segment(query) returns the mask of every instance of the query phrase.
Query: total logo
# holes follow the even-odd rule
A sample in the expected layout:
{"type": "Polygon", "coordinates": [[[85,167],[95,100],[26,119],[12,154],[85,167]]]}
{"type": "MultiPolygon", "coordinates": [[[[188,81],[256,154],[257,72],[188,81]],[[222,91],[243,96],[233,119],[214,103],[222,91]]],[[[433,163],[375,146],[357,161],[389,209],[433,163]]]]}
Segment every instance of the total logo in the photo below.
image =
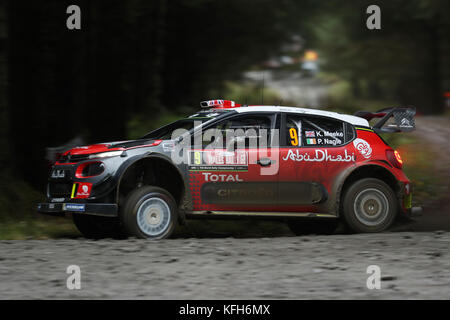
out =
{"type": "Polygon", "coordinates": [[[202,173],[205,180],[205,182],[242,182],[243,180],[239,178],[239,176],[237,173],[236,175],[230,174],[214,174],[206,172],[205,172],[203,173],[202,173]]]}
{"type": "Polygon", "coordinates": [[[90,196],[92,185],[92,183],[80,183],[79,182],[78,187],[76,194],[76,198],[87,198],[90,196]]]}

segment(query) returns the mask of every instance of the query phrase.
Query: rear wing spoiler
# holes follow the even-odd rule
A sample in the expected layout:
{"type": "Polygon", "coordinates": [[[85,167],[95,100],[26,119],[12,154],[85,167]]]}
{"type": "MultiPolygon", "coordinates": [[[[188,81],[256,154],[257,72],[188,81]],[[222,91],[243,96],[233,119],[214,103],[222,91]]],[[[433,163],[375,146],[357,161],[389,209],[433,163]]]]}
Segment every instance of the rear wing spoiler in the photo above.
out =
{"type": "Polygon", "coordinates": [[[416,113],[416,109],[412,105],[407,107],[401,107],[387,108],[379,110],[375,112],[361,111],[357,111],[354,115],[365,119],[369,121],[375,118],[382,118],[375,123],[372,127],[375,132],[380,133],[410,132],[415,130],[415,123],[414,116],[416,113]],[[395,119],[389,123],[387,121],[393,117],[395,119]]]}

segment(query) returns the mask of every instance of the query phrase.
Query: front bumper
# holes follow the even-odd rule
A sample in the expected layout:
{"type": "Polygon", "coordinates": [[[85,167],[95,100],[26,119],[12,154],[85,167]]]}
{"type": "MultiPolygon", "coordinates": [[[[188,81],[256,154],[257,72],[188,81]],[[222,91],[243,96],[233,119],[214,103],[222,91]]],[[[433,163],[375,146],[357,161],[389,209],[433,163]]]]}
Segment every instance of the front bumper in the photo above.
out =
{"type": "Polygon", "coordinates": [[[67,212],[79,214],[94,215],[101,216],[114,217],[118,216],[118,204],[98,203],[38,203],[37,210],[39,213],[53,215],[59,215],[63,216],[67,212]]]}

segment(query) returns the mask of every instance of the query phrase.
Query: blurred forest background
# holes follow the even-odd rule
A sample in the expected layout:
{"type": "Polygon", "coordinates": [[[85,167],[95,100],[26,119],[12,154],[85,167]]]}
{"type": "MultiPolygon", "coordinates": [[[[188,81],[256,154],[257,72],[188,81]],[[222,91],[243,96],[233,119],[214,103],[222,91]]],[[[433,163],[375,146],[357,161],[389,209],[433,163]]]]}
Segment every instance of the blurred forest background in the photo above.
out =
{"type": "MultiPolygon", "coordinates": [[[[168,121],[195,111],[200,101],[212,98],[238,99],[242,103],[260,103],[261,83],[244,81],[244,72],[278,68],[286,74],[299,73],[304,51],[312,49],[318,53],[319,72],[313,77],[326,91],[323,107],[350,112],[360,109],[378,109],[395,105],[415,105],[421,114],[441,114],[446,112],[445,92],[450,92],[450,0],[388,0],[380,1],[253,0],[138,0],[82,1],[44,0],[36,1],[0,0],[0,219],[22,218],[35,212],[34,207],[44,194],[49,166],[46,156],[46,148],[62,145],[78,136],[88,143],[133,138],[168,121]],[[381,30],[368,30],[366,26],[366,7],[376,3],[381,9],[381,30]],[[67,7],[73,3],[81,7],[81,30],[67,30],[67,7]],[[275,57],[283,57],[282,61],[294,61],[281,66],[268,64],[275,57]]],[[[284,105],[306,106],[292,98],[288,101],[268,86],[265,103],[275,103],[283,98],[284,105]]]]}

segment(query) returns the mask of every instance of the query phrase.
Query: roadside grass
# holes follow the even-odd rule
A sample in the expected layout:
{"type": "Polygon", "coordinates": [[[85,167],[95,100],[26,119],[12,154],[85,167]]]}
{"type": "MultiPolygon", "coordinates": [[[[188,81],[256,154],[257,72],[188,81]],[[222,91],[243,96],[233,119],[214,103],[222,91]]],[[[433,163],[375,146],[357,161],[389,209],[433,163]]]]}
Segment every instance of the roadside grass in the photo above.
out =
{"type": "Polygon", "coordinates": [[[405,173],[412,182],[413,189],[413,205],[422,205],[439,200],[438,186],[442,183],[442,177],[438,176],[435,169],[435,165],[436,154],[426,143],[416,136],[406,133],[398,133],[396,134],[383,134],[382,137],[391,147],[398,151],[402,158],[403,162],[403,169],[405,173]]]}
{"type": "Polygon", "coordinates": [[[64,219],[56,217],[41,216],[36,211],[37,203],[42,202],[45,198],[43,194],[39,192],[23,181],[14,176],[9,172],[3,170],[0,174],[1,179],[0,186],[0,240],[44,239],[49,238],[75,237],[80,235],[69,219],[64,219]]]}
{"type": "Polygon", "coordinates": [[[76,238],[81,236],[70,219],[57,217],[50,217],[28,216],[22,219],[11,219],[0,221],[0,240],[13,240],[36,239],[63,238],[76,238]]]}

